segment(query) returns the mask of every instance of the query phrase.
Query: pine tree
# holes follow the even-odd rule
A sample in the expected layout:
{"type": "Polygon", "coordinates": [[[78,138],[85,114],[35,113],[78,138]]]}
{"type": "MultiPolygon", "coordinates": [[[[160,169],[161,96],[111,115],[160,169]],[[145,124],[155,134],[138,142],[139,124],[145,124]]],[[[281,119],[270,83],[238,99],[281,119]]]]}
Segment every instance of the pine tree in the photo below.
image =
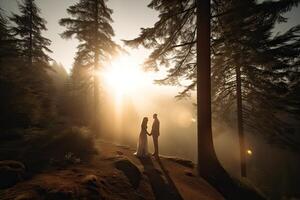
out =
{"type": "Polygon", "coordinates": [[[197,39],[196,46],[196,51],[197,59],[196,57],[197,73],[197,107],[197,113],[198,121],[197,125],[198,139],[198,171],[201,176],[206,177],[216,172],[224,171],[224,170],[218,160],[214,148],[213,143],[211,115],[211,75],[210,40],[211,29],[210,20],[210,0],[204,1],[200,0],[196,2],[196,12],[196,34],[199,35],[201,34],[201,37],[197,39]]]}
{"type": "Polygon", "coordinates": [[[25,95],[26,98],[23,98],[23,103],[21,98],[17,96],[16,98],[20,104],[17,107],[23,114],[27,118],[23,124],[26,126],[36,125],[43,126],[47,124],[51,117],[53,117],[55,113],[52,94],[53,94],[53,85],[49,76],[48,75],[46,70],[49,69],[49,62],[50,58],[45,52],[52,52],[48,47],[50,44],[50,40],[42,36],[42,31],[47,30],[46,25],[46,21],[40,17],[40,10],[35,3],[34,0],[25,0],[19,5],[20,15],[14,13],[10,19],[14,24],[10,28],[11,32],[14,37],[18,51],[18,56],[14,60],[18,60],[18,64],[14,66],[16,71],[15,76],[21,78],[22,85],[18,86],[17,89],[21,95],[25,95]],[[29,104],[23,108],[19,106],[25,103],[29,104]],[[25,108],[29,110],[24,110],[25,108]]]}
{"type": "Polygon", "coordinates": [[[78,121],[76,122],[83,123],[80,125],[87,125],[85,126],[91,125],[91,121],[95,120],[95,112],[93,112],[94,106],[93,104],[95,100],[93,94],[93,84],[91,84],[86,80],[90,80],[93,69],[82,66],[80,62],[75,62],[72,69],[70,83],[70,95],[72,98],[73,106],[77,108],[72,112],[73,117],[78,121]]]}
{"type": "Polygon", "coordinates": [[[34,116],[34,111],[31,106],[34,104],[34,97],[30,94],[25,86],[26,82],[23,77],[21,71],[19,70],[22,63],[22,59],[20,59],[18,50],[16,40],[11,33],[9,21],[2,14],[2,10],[0,10],[0,74],[0,87],[1,99],[0,108],[1,112],[0,123],[0,128],[5,129],[14,127],[25,127],[29,124],[35,123],[36,119],[34,116]]]}
{"type": "MultiPolygon", "coordinates": [[[[277,1],[258,3],[254,0],[244,1],[219,1],[215,0],[212,4],[212,32],[211,36],[212,62],[212,91],[214,112],[214,116],[219,115],[220,111],[224,113],[228,110],[238,113],[238,123],[241,143],[242,175],[245,175],[245,164],[244,160],[245,152],[243,133],[244,118],[250,120],[252,126],[270,141],[274,138],[287,146],[288,133],[283,132],[280,126],[283,121],[273,112],[277,111],[279,99],[283,100],[288,91],[288,84],[283,81],[289,79],[290,69],[300,61],[295,61],[299,54],[298,26],[285,33],[272,37],[272,31],[276,23],[285,21],[283,14],[299,3],[297,0],[277,1]],[[248,114],[247,118],[244,113],[245,107],[249,110],[248,114]],[[238,106],[235,110],[232,105],[236,103],[238,99],[238,106]],[[271,98],[275,98],[267,103],[265,102],[271,98]],[[262,78],[268,74],[267,80],[262,78]],[[263,114],[260,118],[256,118],[259,114],[263,114]],[[268,105],[263,109],[264,104],[268,105]],[[277,134],[281,130],[281,135],[277,134]]],[[[203,33],[197,32],[196,19],[196,5],[194,0],[176,1],[153,0],[148,6],[160,12],[159,19],[152,28],[143,29],[139,37],[133,40],[125,41],[128,45],[135,46],[141,45],[154,50],[145,64],[150,69],[159,70],[159,66],[169,67],[167,78],[156,81],[161,84],[181,85],[181,79],[190,80],[190,84],[180,93],[179,97],[189,95],[199,82],[197,72],[201,66],[195,60],[197,52],[196,50],[197,36],[201,39],[203,33]]],[[[206,147],[212,143],[212,138],[205,142],[205,137],[198,132],[198,140],[207,143],[204,152],[199,151],[204,147],[198,147],[198,155],[205,156],[207,160],[215,160],[213,154],[213,147],[206,147]]],[[[222,171],[216,160],[211,169],[217,168],[222,171]]],[[[208,122],[207,119],[201,119],[198,123],[208,122]]],[[[201,99],[201,91],[197,87],[198,95],[201,99]]],[[[247,123],[247,129],[251,131],[251,126],[247,123]]],[[[198,158],[198,163],[202,165],[201,158],[198,158]]],[[[203,94],[206,100],[207,92],[203,94]]]]}
{"type": "Polygon", "coordinates": [[[18,53],[16,42],[16,41],[12,35],[11,31],[10,31],[8,22],[4,15],[3,16],[2,11],[0,8],[0,47],[1,45],[0,54],[0,63],[3,62],[4,62],[10,58],[11,58],[15,57],[18,53]]]}
{"type": "Polygon", "coordinates": [[[34,0],[25,0],[19,5],[20,15],[14,13],[11,19],[16,25],[16,26],[12,28],[13,34],[17,36],[18,40],[19,46],[21,53],[27,61],[28,66],[32,67],[34,63],[44,67],[48,65],[50,58],[45,52],[52,52],[48,47],[52,41],[42,36],[42,31],[47,31],[46,25],[46,21],[40,17],[40,10],[35,3],[34,0]]]}
{"type": "Polygon", "coordinates": [[[10,110],[6,108],[10,107],[9,106],[9,101],[10,103],[13,99],[13,95],[10,91],[15,87],[16,78],[12,79],[12,78],[11,74],[15,73],[14,67],[10,65],[13,65],[13,59],[16,55],[16,44],[13,42],[14,40],[9,30],[9,25],[7,20],[5,16],[1,13],[4,11],[0,8],[0,47],[1,45],[0,52],[0,88],[1,96],[0,111],[1,109],[0,126],[1,128],[6,127],[8,123],[14,115],[10,114],[10,110]]]}
{"type": "MultiPolygon", "coordinates": [[[[258,3],[254,0],[244,1],[220,1],[214,0],[212,6],[212,92],[213,116],[223,120],[228,118],[228,111],[238,114],[237,118],[241,144],[242,172],[245,176],[245,149],[243,133],[245,124],[247,130],[260,133],[270,142],[290,147],[296,147],[291,139],[286,139],[291,136],[286,130],[287,124],[275,114],[279,106],[277,102],[290,92],[288,84],[283,81],[289,78],[288,74],[298,61],[295,61],[299,54],[299,28],[295,27],[285,33],[273,37],[272,32],[275,24],[286,20],[282,15],[300,2],[295,0],[258,3]]],[[[152,1],[148,6],[160,12],[160,18],[153,28],[142,29],[142,34],[137,38],[126,43],[135,47],[141,44],[148,48],[155,48],[145,65],[151,69],[158,70],[158,65],[169,67],[169,73],[165,79],[160,80],[156,83],[163,84],[181,85],[180,80],[185,79],[190,80],[190,84],[177,96],[181,97],[188,95],[197,85],[196,73],[197,67],[195,60],[196,56],[196,46],[195,5],[194,1],[172,1],[152,1]]]]}
{"type": "Polygon", "coordinates": [[[284,33],[273,37],[272,32],[276,23],[286,20],[281,16],[294,5],[296,1],[269,2],[258,4],[254,1],[230,1],[226,6],[228,10],[234,6],[240,8],[235,11],[228,13],[224,16],[216,21],[216,42],[213,47],[216,53],[215,60],[218,64],[216,64],[222,72],[214,67],[213,78],[216,90],[215,94],[215,108],[224,112],[230,111],[237,113],[238,129],[241,149],[242,175],[246,177],[246,166],[244,134],[244,126],[248,131],[260,133],[270,142],[287,146],[291,149],[297,149],[297,142],[289,139],[290,135],[288,129],[290,125],[280,118],[279,113],[280,112],[278,101],[280,99],[284,99],[289,90],[289,84],[284,81],[291,78],[289,73],[294,73],[291,69],[298,66],[294,59],[300,55],[299,46],[299,27],[297,26],[284,33]],[[236,98],[237,102],[237,107],[232,106],[236,98]],[[226,73],[226,77],[221,75],[226,73]],[[219,35],[223,35],[223,39],[219,35]]]}
{"type": "Polygon", "coordinates": [[[94,95],[94,107],[93,128],[99,128],[99,85],[100,83],[97,76],[97,72],[103,63],[111,59],[117,51],[118,47],[112,40],[114,32],[110,24],[112,21],[111,15],[113,11],[107,7],[105,0],[79,0],[79,2],[67,9],[68,14],[72,16],[69,18],[64,18],[60,20],[60,25],[64,26],[68,29],[62,34],[62,38],[72,38],[74,35],[79,41],[78,49],[75,61],[76,66],[81,66],[92,72],[92,77],[89,77],[86,81],[88,85],[91,78],[92,80],[94,95]]]}

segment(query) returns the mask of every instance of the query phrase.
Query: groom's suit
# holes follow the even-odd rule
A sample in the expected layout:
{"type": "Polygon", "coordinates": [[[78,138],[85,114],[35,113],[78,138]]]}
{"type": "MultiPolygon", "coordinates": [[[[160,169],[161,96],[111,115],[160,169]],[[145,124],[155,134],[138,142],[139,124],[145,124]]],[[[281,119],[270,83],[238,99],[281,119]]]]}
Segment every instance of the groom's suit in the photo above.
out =
{"type": "Polygon", "coordinates": [[[152,134],[154,146],[154,155],[158,155],[158,138],[160,134],[159,128],[160,124],[159,120],[157,118],[155,119],[154,120],[152,126],[151,134],[152,134]]]}

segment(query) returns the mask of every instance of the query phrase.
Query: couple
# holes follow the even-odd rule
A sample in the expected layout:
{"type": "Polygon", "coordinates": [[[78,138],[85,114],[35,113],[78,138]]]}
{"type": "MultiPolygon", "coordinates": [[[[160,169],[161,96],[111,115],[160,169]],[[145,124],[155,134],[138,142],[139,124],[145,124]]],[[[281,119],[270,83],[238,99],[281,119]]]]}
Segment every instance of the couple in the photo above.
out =
{"type": "Polygon", "coordinates": [[[158,138],[160,134],[159,131],[159,127],[160,123],[157,117],[157,114],[154,114],[153,117],[154,120],[152,125],[152,129],[150,133],[148,133],[147,128],[148,118],[146,117],[144,117],[141,125],[141,130],[137,147],[137,151],[135,153],[136,156],[139,157],[147,157],[149,153],[148,152],[148,146],[147,135],[151,136],[152,134],[154,147],[155,150],[153,154],[152,155],[156,157],[158,157],[158,138]]]}

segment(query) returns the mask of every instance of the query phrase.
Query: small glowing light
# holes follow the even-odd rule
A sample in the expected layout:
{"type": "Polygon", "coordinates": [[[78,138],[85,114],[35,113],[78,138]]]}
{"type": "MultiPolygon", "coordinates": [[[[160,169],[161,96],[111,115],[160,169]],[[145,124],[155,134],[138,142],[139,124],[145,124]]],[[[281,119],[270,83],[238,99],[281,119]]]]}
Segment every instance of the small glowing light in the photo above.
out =
{"type": "Polygon", "coordinates": [[[246,151],[248,155],[252,155],[252,150],[249,149],[246,151]]]}

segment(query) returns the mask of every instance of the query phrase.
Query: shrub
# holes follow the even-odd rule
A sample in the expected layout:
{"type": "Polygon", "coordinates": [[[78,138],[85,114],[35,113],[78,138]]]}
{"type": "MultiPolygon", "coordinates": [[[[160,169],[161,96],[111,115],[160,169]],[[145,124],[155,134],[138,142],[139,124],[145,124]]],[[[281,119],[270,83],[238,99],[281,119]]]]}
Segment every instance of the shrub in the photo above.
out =
{"type": "Polygon", "coordinates": [[[45,169],[49,164],[62,166],[63,165],[74,164],[88,161],[93,154],[97,153],[94,143],[94,138],[88,129],[84,127],[70,127],[72,128],[67,128],[56,130],[31,129],[23,130],[23,137],[19,140],[11,141],[7,141],[0,144],[0,160],[5,159],[22,161],[30,173],[29,174],[45,169]]]}
{"type": "Polygon", "coordinates": [[[57,134],[49,141],[45,147],[49,154],[49,156],[53,157],[57,159],[65,159],[66,155],[70,154],[71,153],[72,155],[77,157],[84,161],[89,159],[91,155],[97,152],[94,143],[94,138],[88,129],[84,127],[73,127],[63,131],[61,134],[57,134]]]}

